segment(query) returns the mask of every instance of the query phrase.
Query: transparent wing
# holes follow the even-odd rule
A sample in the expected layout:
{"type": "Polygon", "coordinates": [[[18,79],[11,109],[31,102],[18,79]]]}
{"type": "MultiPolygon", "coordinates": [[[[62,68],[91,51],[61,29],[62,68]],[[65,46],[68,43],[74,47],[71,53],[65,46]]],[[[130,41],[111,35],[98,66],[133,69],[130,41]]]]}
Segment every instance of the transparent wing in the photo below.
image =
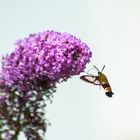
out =
{"type": "Polygon", "coordinates": [[[98,76],[90,75],[84,75],[80,77],[80,79],[86,81],[84,82],[92,83],[96,85],[100,85],[99,81],[98,80],[98,76]]]}

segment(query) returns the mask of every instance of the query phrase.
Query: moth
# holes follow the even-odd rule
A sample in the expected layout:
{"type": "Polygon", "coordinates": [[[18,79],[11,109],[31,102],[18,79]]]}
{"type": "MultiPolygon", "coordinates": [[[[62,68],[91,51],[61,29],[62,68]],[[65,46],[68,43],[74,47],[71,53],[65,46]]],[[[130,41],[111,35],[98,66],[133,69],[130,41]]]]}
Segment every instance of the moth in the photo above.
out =
{"type": "Polygon", "coordinates": [[[103,67],[101,71],[94,65],[93,65],[96,70],[97,70],[98,74],[97,76],[90,74],[87,73],[87,75],[84,75],[79,78],[84,81],[98,86],[102,86],[104,88],[106,96],[111,97],[113,97],[111,96],[115,93],[113,93],[110,85],[106,76],[103,72],[103,71],[105,67],[105,64],[103,67]]]}

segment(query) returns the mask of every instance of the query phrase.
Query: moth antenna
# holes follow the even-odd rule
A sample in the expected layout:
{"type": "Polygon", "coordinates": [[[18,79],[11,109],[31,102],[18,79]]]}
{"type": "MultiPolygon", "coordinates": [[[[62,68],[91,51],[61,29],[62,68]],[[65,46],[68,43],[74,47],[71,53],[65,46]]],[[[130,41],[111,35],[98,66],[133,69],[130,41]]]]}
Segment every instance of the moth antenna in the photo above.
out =
{"type": "Polygon", "coordinates": [[[101,71],[102,72],[104,70],[105,66],[106,65],[104,65],[101,71]]]}
{"type": "Polygon", "coordinates": [[[99,72],[101,71],[94,65],[93,65],[95,69],[99,72]]]}

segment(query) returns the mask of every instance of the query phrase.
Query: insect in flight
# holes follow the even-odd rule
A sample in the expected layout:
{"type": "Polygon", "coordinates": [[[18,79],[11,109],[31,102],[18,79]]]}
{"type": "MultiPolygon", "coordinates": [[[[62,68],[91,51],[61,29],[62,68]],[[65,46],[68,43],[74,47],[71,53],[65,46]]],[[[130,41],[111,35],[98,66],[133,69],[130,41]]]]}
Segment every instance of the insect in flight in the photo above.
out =
{"type": "Polygon", "coordinates": [[[113,97],[111,96],[115,93],[113,93],[111,87],[105,74],[103,74],[103,71],[105,67],[105,64],[103,67],[101,71],[94,65],[93,65],[96,70],[97,70],[98,74],[98,76],[95,76],[91,74],[86,73],[88,74],[86,75],[84,75],[80,77],[80,79],[85,81],[86,82],[96,85],[101,86],[104,88],[105,92],[105,94],[109,97],[113,97]]]}

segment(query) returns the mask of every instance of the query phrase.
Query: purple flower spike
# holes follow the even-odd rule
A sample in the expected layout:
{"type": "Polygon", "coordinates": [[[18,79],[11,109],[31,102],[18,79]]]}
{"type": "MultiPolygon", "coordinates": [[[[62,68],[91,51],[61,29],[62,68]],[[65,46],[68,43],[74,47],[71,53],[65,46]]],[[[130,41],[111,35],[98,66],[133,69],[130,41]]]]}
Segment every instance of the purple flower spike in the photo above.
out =
{"type": "Polygon", "coordinates": [[[65,81],[72,76],[80,74],[84,70],[86,65],[90,60],[92,54],[88,46],[79,39],[72,35],[67,33],[62,33],[51,31],[46,31],[44,32],[30,35],[26,38],[18,40],[15,44],[17,48],[12,53],[3,57],[2,62],[2,70],[0,74],[0,92],[3,93],[0,97],[0,121],[1,119],[0,128],[0,140],[5,140],[3,139],[12,140],[17,140],[21,130],[25,135],[27,139],[38,140],[45,140],[44,135],[47,129],[46,128],[50,124],[46,122],[45,115],[46,100],[52,101],[51,98],[56,90],[56,83],[59,82],[65,81]]]}
{"type": "Polygon", "coordinates": [[[92,55],[92,54],[88,46],[79,39],[72,35],[67,33],[63,33],[51,31],[46,31],[40,33],[34,34],[30,34],[28,38],[21,39],[19,40],[15,43],[17,47],[16,48],[14,52],[4,57],[3,58],[2,74],[2,78],[5,82],[5,85],[12,87],[16,85],[22,91],[29,91],[29,89],[36,89],[38,85],[41,81],[45,82],[45,84],[46,88],[47,88],[59,81],[64,81],[71,77],[71,76],[80,74],[85,68],[85,65],[91,60],[89,60],[92,55]]]}

